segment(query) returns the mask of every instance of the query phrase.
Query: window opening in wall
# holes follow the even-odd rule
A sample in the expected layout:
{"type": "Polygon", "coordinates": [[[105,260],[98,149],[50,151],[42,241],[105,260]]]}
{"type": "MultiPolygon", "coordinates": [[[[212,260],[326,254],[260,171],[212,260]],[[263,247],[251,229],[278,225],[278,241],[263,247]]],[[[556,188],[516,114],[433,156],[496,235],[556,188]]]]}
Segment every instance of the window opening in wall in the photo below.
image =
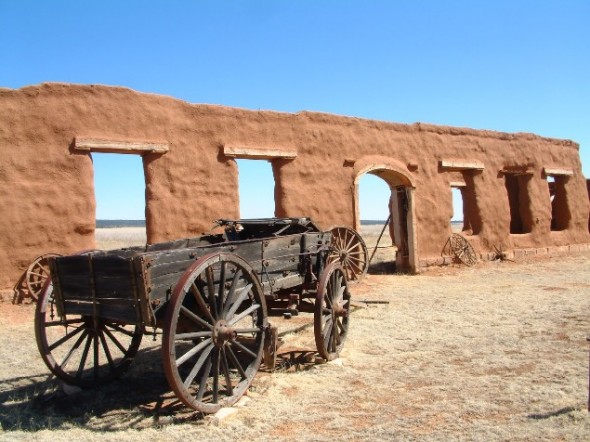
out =
{"type": "MultiPolygon", "coordinates": [[[[465,228],[466,220],[464,219],[463,206],[463,196],[462,187],[457,187],[453,186],[451,189],[452,198],[453,214],[451,220],[451,228],[454,233],[459,233],[466,229],[465,228]]],[[[468,225],[468,219],[467,222],[468,225]]]]}
{"type": "Polygon", "coordinates": [[[529,174],[521,174],[505,173],[505,184],[507,192],[510,214],[510,234],[521,234],[530,233],[532,229],[532,219],[531,204],[528,189],[528,184],[532,176],[529,174]]]}
{"type": "Polygon", "coordinates": [[[91,152],[94,170],[94,179],[96,210],[95,216],[96,222],[95,239],[98,249],[112,249],[146,244],[145,197],[145,181],[142,156],[133,154],[119,154],[91,152]]]}
{"type": "Polygon", "coordinates": [[[570,210],[567,203],[566,186],[568,176],[557,175],[547,177],[548,186],[551,205],[551,231],[560,231],[568,228],[571,218],[570,210]]]}
{"type": "Polygon", "coordinates": [[[480,233],[482,225],[481,218],[476,198],[474,180],[477,175],[471,172],[462,172],[461,183],[451,183],[451,190],[453,210],[453,214],[451,220],[451,230],[455,233],[461,233],[464,235],[476,235],[480,233]]]}
{"type": "Polygon", "coordinates": [[[244,219],[261,218],[271,218],[275,216],[275,181],[271,162],[267,160],[259,160],[235,159],[238,165],[240,218],[244,219]]]}

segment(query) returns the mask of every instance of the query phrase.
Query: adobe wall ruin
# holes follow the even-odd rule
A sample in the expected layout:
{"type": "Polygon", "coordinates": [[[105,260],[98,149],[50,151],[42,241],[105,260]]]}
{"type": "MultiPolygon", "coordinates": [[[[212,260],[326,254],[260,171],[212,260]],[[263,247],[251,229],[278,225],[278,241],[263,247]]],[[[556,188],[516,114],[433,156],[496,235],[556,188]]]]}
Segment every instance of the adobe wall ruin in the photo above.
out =
{"type": "Polygon", "coordinates": [[[95,208],[92,151],[129,151],[143,156],[146,185],[146,214],[148,243],[196,235],[208,230],[213,219],[239,217],[237,157],[268,159],[273,164],[276,216],[311,216],[322,229],[335,225],[358,226],[358,179],[366,172],[380,176],[403,197],[408,210],[403,217],[411,255],[409,265],[415,271],[426,265],[440,263],[442,250],[451,232],[449,221],[452,215],[451,186],[462,188],[466,214],[472,234],[467,237],[482,257],[490,256],[498,249],[508,252],[525,249],[536,250],[590,243],[588,194],[576,143],[521,133],[514,134],[421,124],[398,124],[310,112],[284,113],[192,104],[168,97],[136,92],[125,88],[87,85],[45,84],[14,90],[0,88],[0,288],[10,288],[31,260],[43,252],[69,253],[94,248],[95,208]],[[555,189],[553,208],[548,188],[555,189]],[[555,178],[549,186],[547,176],[555,178]]]}

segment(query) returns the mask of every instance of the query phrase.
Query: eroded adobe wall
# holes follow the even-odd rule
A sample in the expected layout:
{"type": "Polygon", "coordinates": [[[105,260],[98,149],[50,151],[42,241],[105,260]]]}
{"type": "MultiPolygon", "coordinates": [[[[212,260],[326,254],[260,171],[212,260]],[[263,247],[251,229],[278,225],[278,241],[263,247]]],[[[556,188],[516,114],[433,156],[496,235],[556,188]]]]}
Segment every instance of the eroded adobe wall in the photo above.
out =
{"type": "Polygon", "coordinates": [[[169,143],[168,154],[145,154],[147,240],[151,242],[196,235],[208,230],[215,219],[239,217],[237,163],[223,154],[225,145],[297,152],[296,159],[273,160],[277,216],[312,216],[323,229],[335,224],[355,226],[355,178],[371,164],[386,164],[414,186],[417,253],[421,261],[439,257],[450,232],[449,220],[452,215],[450,183],[459,176],[473,184],[475,207],[482,227],[478,235],[469,238],[479,252],[493,251],[495,246],[506,249],[590,242],[588,231],[588,195],[580,164],[577,144],[569,141],[548,139],[528,134],[511,134],[418,124],[404,125],[308,112],[293,114],[191,104],[164,96],[138,93],[125,88],[55,84],[45,84],[16,90],[0,89],[0,210],[0,287],[9,288],[29,261],[43,252],[69,253],[94,247],[94,226],[95,208],[91,154],[76,151],[73,144],[76,137],[124,141],[169,143]],[[530,235],[509,235],[509,206],[501,170],[524,167],[533,174],[528,184],[533,220],[530,235]],[[574,172],[566,184],[571,220],[567,231],[550,232],[551,208],[543,167],[570,167],[574,172]],[[479,173],[441,170],[440,160],[480,161],[485,167],[479,173]]]}

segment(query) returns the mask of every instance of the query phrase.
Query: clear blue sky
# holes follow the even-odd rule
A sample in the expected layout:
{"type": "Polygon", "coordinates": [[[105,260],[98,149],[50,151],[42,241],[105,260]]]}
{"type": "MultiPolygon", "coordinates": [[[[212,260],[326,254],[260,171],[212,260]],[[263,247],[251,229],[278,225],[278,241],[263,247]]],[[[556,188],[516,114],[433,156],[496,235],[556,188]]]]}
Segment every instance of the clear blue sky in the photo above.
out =
{"type": "MultiPolygon", "coordinates": [[[[512,0],[476,1],[472,0],[354,1],[339,0],[245,1],[63,1],[0,0],[0,86],[13,88],[50,81],[126,86],[139,91],[165,94],[191,102],[292,112],[311,110],[405,123],[422,122],[514,132],[530,132],[552,137],[572,139],[580,144],[584,175],[590,176],[590,0],[512,0]]],[[[143,179],[140,159],[130,156],[130,164],[107,157],[95,158],[99,218],[143,218],[143,179]],[[126,173],[135,184],[125,200],[121,199],[120,180],[126,173]],[[106,182],[114,180],[119,188],[109,189],[106,182]],[[128,174],[117,167],[135,171],[128,174]]],[[[380,180],[370,178],[361,182],[361,218],[370,219],[386,217],[385,188],[374,190],[380,180]],[[372,201],[372,195],[380,195],[381,201],[372,201]]],[[[272,215],[272,191],[256,199],[268,202],[264,207],[246,195],[258,193],[246,167],[241,166],[242,216],[272,215]]],[[[269,175],[270,168],[252,172],[254,176],[269,175]]]]}

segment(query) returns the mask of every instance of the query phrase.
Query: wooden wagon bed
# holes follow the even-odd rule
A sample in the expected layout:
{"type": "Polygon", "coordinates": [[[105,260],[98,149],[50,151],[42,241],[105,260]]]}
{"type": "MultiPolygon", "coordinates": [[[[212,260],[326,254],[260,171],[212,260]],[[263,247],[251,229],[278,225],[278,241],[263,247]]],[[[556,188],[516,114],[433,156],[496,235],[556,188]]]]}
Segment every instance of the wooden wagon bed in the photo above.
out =
{"type": "Polygon", "coordinates": [[[139,247],[107,251],[90,251],[68,256],[49,258],[50,276],[38,304],[35,329],[40,353],[51,371],[65,382],[85,387],[91,387],[116,378],[127,369],[138,349],[142,335],[150,329],[162,328],[164,370],[171,387],[185,404],[203,412],[211,412],[235,402],[252,382],[264,354],[270,359],[274,353],[273,331],[268,322],[268,313],[314,313],[314,332],[319,355],[327,359],[337,357],[347,336],[350,301],[348,277],[361,275],[366,269],[356,262],[366,262],[366,246],[350,232],[343,238],[332,231],[321,232],[309,218],[275,218],[254,220],[219,220],[218,224],[223,232],[139,247]]]}

